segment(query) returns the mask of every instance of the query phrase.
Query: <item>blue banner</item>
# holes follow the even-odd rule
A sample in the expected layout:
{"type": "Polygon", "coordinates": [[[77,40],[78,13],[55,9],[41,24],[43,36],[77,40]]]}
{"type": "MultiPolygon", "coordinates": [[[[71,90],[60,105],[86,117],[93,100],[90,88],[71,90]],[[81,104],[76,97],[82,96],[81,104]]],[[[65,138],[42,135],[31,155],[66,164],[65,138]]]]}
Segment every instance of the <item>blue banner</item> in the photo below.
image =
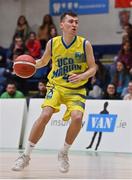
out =
{"type": "Polygon", "coordinates": [[[117,115],[113,114],[89,114],[88,118],[88,122],[86,131],[102,132],[114,132],[115,127],[116,123],[117,115]]]}
{"type": "Polygon", "coordinates": [[[67,1],[61,0],[50,0],[50,14],[53,16],[57,15],[61,15],[63,13],[68,11],[72,11],[78,14],[79,15],[93,14],[97,14],[108,13],[109,5],[109,0],[65,0],[67,1]]]}

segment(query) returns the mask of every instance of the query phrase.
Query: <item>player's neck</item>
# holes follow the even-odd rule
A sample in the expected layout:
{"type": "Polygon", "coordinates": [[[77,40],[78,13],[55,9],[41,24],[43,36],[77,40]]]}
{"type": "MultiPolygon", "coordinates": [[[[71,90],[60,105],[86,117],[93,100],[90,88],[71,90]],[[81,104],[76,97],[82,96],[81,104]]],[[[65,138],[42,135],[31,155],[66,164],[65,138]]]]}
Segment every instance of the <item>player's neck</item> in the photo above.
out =
{"type": "Polygon", "coordinates": [[[71,44],[71,41],[72,43],[75,38],[75,36],[71,36],[67,35],[69,36],[63,35],[63,40],[67,46],[68,45],[71,44]]]}

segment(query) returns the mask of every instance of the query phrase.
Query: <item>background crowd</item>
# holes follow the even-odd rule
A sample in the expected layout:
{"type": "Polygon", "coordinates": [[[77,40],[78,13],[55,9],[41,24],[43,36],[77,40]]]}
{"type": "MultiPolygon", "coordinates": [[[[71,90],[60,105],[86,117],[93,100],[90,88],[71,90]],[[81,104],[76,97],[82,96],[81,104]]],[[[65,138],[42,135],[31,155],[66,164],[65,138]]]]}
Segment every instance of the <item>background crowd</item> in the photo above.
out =
{"type": "MultiPolygon", "coordinates": [[[[0,98],[44,98],[46,94],[46,90],[47,76],[51,68],[51,62],[45,67],[39,69],[32,77],[27,79],[23,79],[15,75],[12,68],[13,62],[18,56],[24,54],[28,54],[32,56],[32,57],[36,59],[40,58],[45,50],[46,44],[48,40],[58,35],[56,26],[52,18],[49,14],[45,14],[42,20],[42,24],[39,27],[37,32],[34,32],[31,28],[26,18],[23,14],[18,18],[16,26],[14,33],[12,37],[12,41],[9,48],[5,50],[1,45],[0,48],[0,98]],[[36,93],[30,93],[34,91],[36,93]]],[[[122,43],[120,49],[115,56],[111,64],[106,64],[102,63],[101,59],[95,56],[97,67],[97,72],[95,76],[90,79],[86,86],[87,90],[87,99],[117,99],[132,100],[132,23],[127,23],[129,24],[124,24],[123,28],[124,32],[122,36],[122,43]]]]}

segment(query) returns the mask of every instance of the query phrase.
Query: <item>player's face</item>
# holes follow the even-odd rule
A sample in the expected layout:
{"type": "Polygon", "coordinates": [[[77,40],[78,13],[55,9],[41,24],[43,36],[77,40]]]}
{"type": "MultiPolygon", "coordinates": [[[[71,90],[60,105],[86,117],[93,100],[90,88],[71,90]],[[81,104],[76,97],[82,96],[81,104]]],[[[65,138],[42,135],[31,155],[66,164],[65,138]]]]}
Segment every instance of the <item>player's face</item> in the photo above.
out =
{"type": "Polygon", "coordinates": [[[78,17],[74,17],[67,15],[66,15],[64,19],[61,23],[60,26],[63,32],[67,34],[69,34],[75,36],[77,34],[78,24],[78,17]]]}

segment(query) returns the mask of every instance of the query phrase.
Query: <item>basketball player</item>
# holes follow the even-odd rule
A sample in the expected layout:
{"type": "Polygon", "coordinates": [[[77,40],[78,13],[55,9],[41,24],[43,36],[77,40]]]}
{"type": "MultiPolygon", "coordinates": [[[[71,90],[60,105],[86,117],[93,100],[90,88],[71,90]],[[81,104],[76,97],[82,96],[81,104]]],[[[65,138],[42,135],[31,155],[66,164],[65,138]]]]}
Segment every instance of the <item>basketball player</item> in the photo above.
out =
{"type": "Polygon", "coordinates": [[[66,104],[67,109],[62,120],[67,121],[71,118],[71,123],[67,131],[64,144],[60,151],[58,155],[59,169],[62,172],[68,172],[69,166],[68,151],[78,134],[82,126],[82,120],[85,107],[85,101],[86,91],[84,86],[87,82],[89,78],[95,75],[96,71],[96,66],[93,53],[92,47],[89,41],[85,40],[83,37],[77,36],[78,22],[78,18],[76,14],[71,12],[67,12],[62,15],[60,19],[60,27],[62,31],[62,35],[54,38],[48,41],[46,49],[41,59],[37,60],[36,68],[40,68],[48,64],[49,60],[52,59],[52,68],[48,76],[49,82],[47,86],[47,92],[45,100],[42,106],[42,112],[38,119],[35,122],[30,133],[27,146],[23,154],[16,160],[14,165],[12,169],[16,171],[23,170],[29,163],[31,153],[34,147],[41,137],[42,136],[46,126],[53,114],[54,113],[60,111],[60,104],[66,104]]]}

